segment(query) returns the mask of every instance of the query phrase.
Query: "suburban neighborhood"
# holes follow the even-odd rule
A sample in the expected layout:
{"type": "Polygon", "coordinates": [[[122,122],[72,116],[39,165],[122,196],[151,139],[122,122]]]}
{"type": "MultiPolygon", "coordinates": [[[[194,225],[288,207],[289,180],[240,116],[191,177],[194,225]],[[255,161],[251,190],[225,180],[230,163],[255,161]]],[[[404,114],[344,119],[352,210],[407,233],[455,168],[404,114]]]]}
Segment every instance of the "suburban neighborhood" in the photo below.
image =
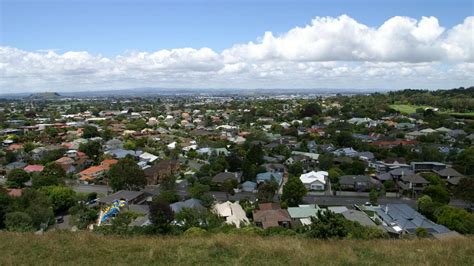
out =
{"type": "MultiPolygon", "coordinates": [[[[35,94],[22,99],[4,99],[0,101],[2,150],[1,155],[0,228],[12,231],[86,230],[112,234],[156,234],[216,231],[231,228],[274,234],[305,234],[320,238],[344,237],[350,234],[357,238],[394,238],[417,237],[449,238],[474,233],[473,199],[474,149],[474,124],[471,116],[452,115],[430,108],[421,108],[412,113],[401,111],[394,102],[408,103],[429,93],[432,103],[444,95],[420,91],[402,91],[383,95],[376,94],[349,96],[284,95],[280,97],[231,95],[138,97],[96,98],[65,97],[55,93],[35,94]],[[338,219],[344,230],[323,231],[324,226],[335,227],[338,219]],[[417,97],[406,98],[407,93],[417,97]]],[[[473,88],[451,90],[472,107],[472,102],[473,88]]]]}

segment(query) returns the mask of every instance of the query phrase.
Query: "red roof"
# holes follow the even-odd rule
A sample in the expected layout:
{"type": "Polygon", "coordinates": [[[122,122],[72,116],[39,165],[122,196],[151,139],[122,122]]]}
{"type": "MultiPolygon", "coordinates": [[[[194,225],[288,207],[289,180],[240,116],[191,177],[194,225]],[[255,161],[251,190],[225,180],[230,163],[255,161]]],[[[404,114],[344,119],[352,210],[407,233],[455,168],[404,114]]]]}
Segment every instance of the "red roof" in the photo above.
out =
{"type": "Polygon", "coordinates": [[[8,195],[12,197],[20,197],[22,194],[22,189],[7,189],[8,195]]]}
{"type": "Polygon", "coordinates": [[[43,165],[29,165],[24,168],[24,170],[27,172],[39,172],[43,171],[44,167],[43,165]]]}

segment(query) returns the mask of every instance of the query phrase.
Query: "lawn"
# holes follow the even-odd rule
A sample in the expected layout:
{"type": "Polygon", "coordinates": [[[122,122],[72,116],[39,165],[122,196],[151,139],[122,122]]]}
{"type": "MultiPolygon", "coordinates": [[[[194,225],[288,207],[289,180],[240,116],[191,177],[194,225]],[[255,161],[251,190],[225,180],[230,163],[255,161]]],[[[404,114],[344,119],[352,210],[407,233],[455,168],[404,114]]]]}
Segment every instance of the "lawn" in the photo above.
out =
{"type": "MultiPolygon", "coordinates": [[[[416,110],[420,108],[430,108],[430,106],[419,105],[399,104],[391,104],[390,107],[404,114],[411,114],[416,113],[416,110]]],[[[449,111],[440,111],[441,114],[447,114],[456,117],[474,118],[474,112],[461,113],[457,112],[452,112],[448,110],[449,111]]]]}
{"type": "Polygon", "coordinates": [[[164,265],[286,265],[359,265],[474,265],[474,246],[472,237],[442,241],[429,239],[360,241],[354,240],[335,240],[329,241],[305,239],[297,237],[264,237],[245,235],[221,235],[161,237],[135,237],[101,236],[90,233],[50,232],[43,235],[36,235],[29,233],[16,233],[0,232],[0,265],[149,265],[153,264],[164,265]]]}
{"type": "Polygon", "coordinates": [[[414,105],[402,104],[392,104],[394,105],[390,105],[390,107],[402,113],[407,114],[411,114],[416,113],[416,110],[420,108],[427,108],[431,106],[414,105]]]}

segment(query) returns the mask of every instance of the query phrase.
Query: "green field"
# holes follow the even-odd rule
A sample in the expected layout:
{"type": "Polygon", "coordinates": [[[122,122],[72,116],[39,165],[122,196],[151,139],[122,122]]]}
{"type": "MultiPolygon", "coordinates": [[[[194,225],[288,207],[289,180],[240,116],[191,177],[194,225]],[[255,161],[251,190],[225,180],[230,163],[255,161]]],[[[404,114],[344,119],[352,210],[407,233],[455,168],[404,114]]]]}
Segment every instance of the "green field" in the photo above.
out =
{"type": "Polygon", "coordinates": [[[394,105],[390,105],[390,107],[402,113],[407,114],[411,114],[416,113],[416,109],[423,108],[427,108],[431,106],[414,105],[402,104],[392,104],[394,105]]]}
{"type": "MultiPolygon", "coordinates": [[[[399,104],[394,104],[389,106],[391,107],[390,108],[394,109],[404,114],[411,114],[416,113],[416,110],[420,108],[430,108],[430,106],[419,105],[399,104]]],[[[462,113],[446,111],[440,111],[440,113],[445,114],[451,115],[452,116],[459,117],[474,118],[474,112],[462,113]]]]}
{"type": "Polygon", "coordinates": [[[90,233],[50,232],[43,235],[36,235],[29,233],[16,233],[0,232],[0,265],[158,265],[314,265],[474,265],[474,238],[470,237],[443,241],[426,239],[404,240],[374,240],[370,241],[352,240],[334,240],[330,241],[314,240],[292,237],[264,237],[244,235],[220,235],[161,237],[135,237],[101,236],[90,233]]]}

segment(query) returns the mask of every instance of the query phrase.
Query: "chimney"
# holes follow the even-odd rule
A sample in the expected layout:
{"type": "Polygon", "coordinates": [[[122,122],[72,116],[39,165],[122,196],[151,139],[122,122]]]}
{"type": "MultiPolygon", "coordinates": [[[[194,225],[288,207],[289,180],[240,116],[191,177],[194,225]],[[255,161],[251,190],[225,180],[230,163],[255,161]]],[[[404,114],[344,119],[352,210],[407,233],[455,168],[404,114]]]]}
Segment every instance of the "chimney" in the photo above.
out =
{"type": "Polygon", "coordinates": [[[387,204],[385,208],[385,213],[388,214],[388,211],[389,209],[387,204]]]}
{"type": "Polygon", "coordinates": [[[226,168],[225,170],[226,174],[228,171],[226,168]]]}

